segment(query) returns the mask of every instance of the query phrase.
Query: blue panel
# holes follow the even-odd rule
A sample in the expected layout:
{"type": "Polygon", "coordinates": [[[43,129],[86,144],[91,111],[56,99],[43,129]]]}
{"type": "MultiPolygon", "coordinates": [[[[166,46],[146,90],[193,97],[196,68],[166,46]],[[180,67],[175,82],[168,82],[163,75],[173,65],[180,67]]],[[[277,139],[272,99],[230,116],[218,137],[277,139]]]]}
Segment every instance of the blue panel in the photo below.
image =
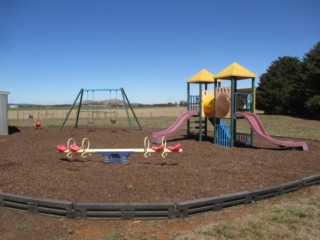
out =
{"type": "Polygon", "coordinates": [[[232,129],[228,126],[223,125],[225,124],[221,124],[222,122],[221,123],[216,125],[215,130],[215,140],[214,138],[215,144],[216,144],[227,147],[231,147],[231,137],[230,129],[232,129]]]}

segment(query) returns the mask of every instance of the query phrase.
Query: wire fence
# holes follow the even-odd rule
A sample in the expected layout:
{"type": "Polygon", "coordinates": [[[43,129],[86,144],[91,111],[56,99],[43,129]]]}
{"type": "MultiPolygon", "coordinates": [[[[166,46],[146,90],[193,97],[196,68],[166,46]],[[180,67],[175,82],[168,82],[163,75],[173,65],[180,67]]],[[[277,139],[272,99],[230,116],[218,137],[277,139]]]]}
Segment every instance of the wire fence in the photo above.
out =
{"type": "MultiPolygon", "coordinates": [[[[38,119],[42,121],[43,126],[61,126],[66,117],[69,110],[68,108],[60,109],[54,108],[56,109],[40,109],[42,110],[34,109],[9,109],[8,115],[9,125],[20,126],[33,126],[33,122],[38,119]]],[[[127,126],[128,124],[127,114],[124,108],[107,108],[103,109],[95,108],[94,109],[86,108],[80,111],[78,126],[88,126],[92,125],[99,126],[127,126]]],[[[142,120],[146,118],[152,118],[156,121],[164,118],[168,120],[176,118],[186,111],[186,107],[164,107],[162,108],[135,108],[134,110],[137,118],[142,120]]],[[[76,118],[77,111],[75,108],[71,113],[65,126],[74,126],[76,118]]],[[[130,119],[134,116],[129,112],[130,119]]]]}

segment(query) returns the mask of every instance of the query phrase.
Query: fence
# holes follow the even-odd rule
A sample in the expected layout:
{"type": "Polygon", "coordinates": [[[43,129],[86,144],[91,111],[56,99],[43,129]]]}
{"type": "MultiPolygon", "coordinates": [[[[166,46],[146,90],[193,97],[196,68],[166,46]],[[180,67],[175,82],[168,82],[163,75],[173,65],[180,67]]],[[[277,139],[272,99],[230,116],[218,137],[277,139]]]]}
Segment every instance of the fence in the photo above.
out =
{"type": "MultiPolygon", "coordinates": [[[[68,113],[69,109],[66,108],[62,109],[43,109],[39,110],[33,109],[10,109],[8,113],[9,124],[19,126],[28,126],[32,125],[34,119],[40,119],[44,122],[44,126],[60,126],[68,113]]],[[[118,123],[124,122],[125,125],[127,125],[127,117],[125,109],[121,108],[117,108],[103,109],[95,108],[97,109],[85,109],[81,110],[80,114],[80,118],[79,125],[85,125],[89,122],[95,122],[96,125],[105,125],[111,124],[109,120],[119,119],[118,123]]],[[[176,118],[186,111],[186,107],[153,107],[151,108],[135,108],[134,110],[136,115],[138,119],[142,118],[152,118],[171,117],[176,118]]],[[[75,121],[76,117],[76,110],[73,110],[70,115],[67,125],[73,125],[75,121]]]]}
{"type": "MultiPolygon", "coordinates": [[[[29,119],[33,117],[35,118],[48,119],[64,119],[69,109],[56,109],[34,110],[30,110],[10,109],[8,115],[9,120],[18,120],[29,119]]],[[[166,116],[171,117],[177,117],[187,110],[186,107],[166,107],[160,108],[138,108],[134,109],[135,113],[136,113],[137,117],[162,117],[166,116]]],[[[119,117],[126,117],[125,109],[108,109],[104,110],[100,109],[89,109],[91,110],[85,109],[87,110],[81,111],[81,116],[86,117],[90,117],[94,112],[95,118],[104,118],[106,113],[117,112],[119,117]]],[[[72,111],[70,118],[76,118],[76,111],[72,111]]]]}

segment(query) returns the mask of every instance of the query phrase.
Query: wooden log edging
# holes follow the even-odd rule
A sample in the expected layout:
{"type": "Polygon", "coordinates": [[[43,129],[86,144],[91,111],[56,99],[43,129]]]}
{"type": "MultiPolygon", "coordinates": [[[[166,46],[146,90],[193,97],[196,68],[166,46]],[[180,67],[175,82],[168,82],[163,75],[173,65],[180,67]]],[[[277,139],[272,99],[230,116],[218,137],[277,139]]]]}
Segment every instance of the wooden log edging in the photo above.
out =
{"type": "Polygon", "coordinates": [[[303,178],[299,180],[293,181],[283,184],[265,188],[233,193],[211,197],[175,203],[166,202],[160,203],[146,203],[142,202],[124,203],[91,203],[89,202],[75,203],[67,201],[49,200],[0,192],[0,207],[15,209],[33,213],[60,217],[73,218],[98,219],[121,219],[125,220],[132,219],[157,219],[180,218],[191,216],[211,211],[218,211],[222,209],[242,204],[246,204],[257,201],[296,191],[302,188],[314,185],[320,184],[320,174],[303,178]]]}

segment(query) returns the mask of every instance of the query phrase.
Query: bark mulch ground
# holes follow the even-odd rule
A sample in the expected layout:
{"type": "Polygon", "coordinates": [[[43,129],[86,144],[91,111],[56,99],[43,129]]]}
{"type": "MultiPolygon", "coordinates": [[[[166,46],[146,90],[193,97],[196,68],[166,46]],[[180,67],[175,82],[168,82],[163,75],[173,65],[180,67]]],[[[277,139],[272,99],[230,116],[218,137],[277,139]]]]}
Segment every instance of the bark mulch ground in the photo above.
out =
{"type": "Polygon", "coordinates": [[[9,193],[54,200],[63,200],[75,202],[177,202],[266,187],[297,180],[320,172],[320,142],[308,142],[309,151],[300,151],[283,149],[265,142],[256,136],[253,148],[227,148],[215,145],[208,141],[200,141],[184,138],[185,131],[181,130],[177,135],[168,138],[168,145],[182,144],[183,153],[170,154],[163,160],[160,154],[154,154],[145,159],[142,154],[134,154],[130,156],[128,165],[104,164],[101,156],[94,154],[87,158],[81,158],[70,160],[66,159],[65,155],[57,153],[56,148],[58,144],[66,144],[67,140],[72,136],[80,146],[83,137],[89,138],[91,144],[90,148],[142,148],[145,135],[150,138],[155,129],[148,129],[130,132],[124,130],[104,129],[97,129],[93,131],[85,128],[76,129],[68,128],[60,133],[59,128],[44,128],[37,130],[30,128],[21,128],[16,132],[7,136],[0,136],[0,192],[9,193]]]}

